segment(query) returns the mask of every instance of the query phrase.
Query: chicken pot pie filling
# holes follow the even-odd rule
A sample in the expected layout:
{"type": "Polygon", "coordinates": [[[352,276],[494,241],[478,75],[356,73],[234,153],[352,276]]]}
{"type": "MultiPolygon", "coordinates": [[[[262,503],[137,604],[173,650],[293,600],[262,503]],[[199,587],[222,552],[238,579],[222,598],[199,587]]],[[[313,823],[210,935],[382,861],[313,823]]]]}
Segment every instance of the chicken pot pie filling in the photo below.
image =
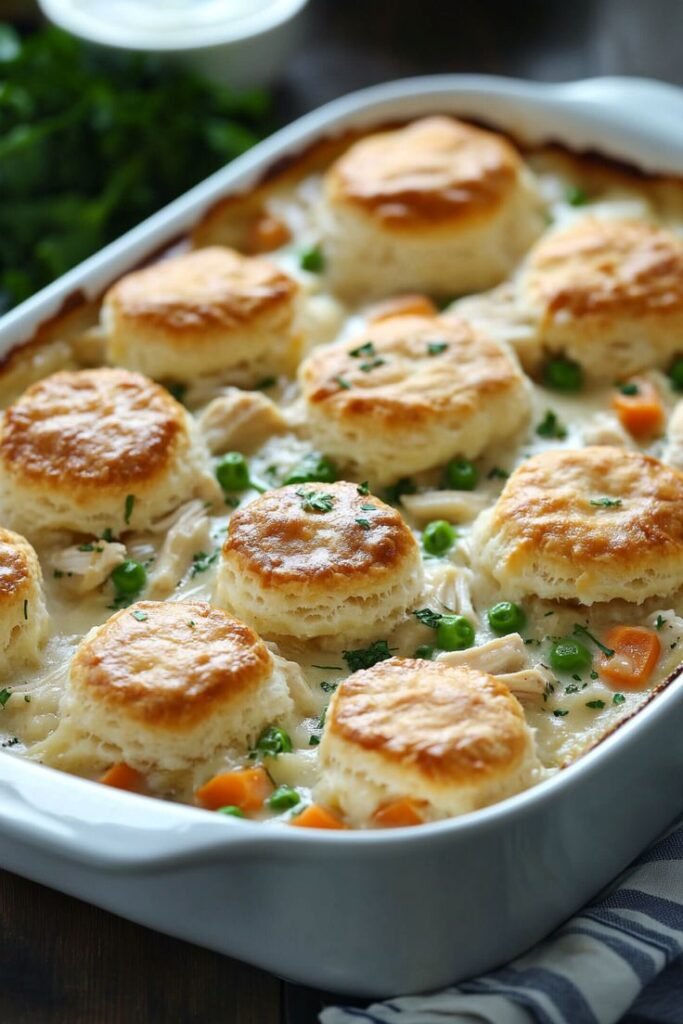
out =
{"type": "Polygon", "coordinates": [[[192,237],[195,248],[212,247],[204,281],[201,259],[185,275],[182,251],[116,286],[99,324],[70,316],[5,363],[0,384],[5,410],[0,428],[0,523],[10,542],[0,576],[6,626],[0,663],[0,744],[5,751],[117,787],[239,818],[330,829],[403,827],[475,810],[534,785],[576,760],[643,706],[680,666],[683,637],[683,187],[551,150],[530,152],[518,161],[525,192],[524,251],[488,291],[462,289],[456,260],[451,293],[444,294],[441,254],[489,243],[475,234],[492,155],[484,132],[465,140],[468,189],[451,196],[448,176],[426,173],[423,153],[411,171],[410,138],[397,129],[385,160],[364,171],[372,146],[354,163],[353,141],[326,165],[308,161],[209,214],[192,237]],[[330,187],[349,171],[371,175],[373,203],[362,212],[373,260],[388,220],[401,216],[401,238],[431,247],[436,287],[424,290],[424,273],[399,291],[352,300],[329,263],[340,243],[328,237],[330,187]],[[143,469],[159,433],[144,409],[132,413],[111,388],[146,386],[137,367],[155,367],[149,393],[188,440],[163,470],[143,469]],[[154,335],[123,333],[128,293],[154,316],[154,335]],[[43,476],[37,483],[20,453],[4,466],[19,424],[43,476]],[[284,319],[264,321],[262,309],[285,292],[298,298],[284,319]],[[221,267],[240,267],[238,314],[224,314],[233,282],[221,267]],[[96,379],[102,396],[84,412],[73,397],[96,379]],[[21,494],[29,485],[36,511],[22,521],[21,494]],[[115,486],[97,484],[104,463],[116,468],[115,486]],[[252,272],[248,261],[265,255],[271,272],[252,272]],[[99,468],[80,457],[97,440],[99,468]],[[19,595],[17,550],[29,574],[19,595]],[[174,354],[183,343],[182,374],[174,377],[174,354]]]}

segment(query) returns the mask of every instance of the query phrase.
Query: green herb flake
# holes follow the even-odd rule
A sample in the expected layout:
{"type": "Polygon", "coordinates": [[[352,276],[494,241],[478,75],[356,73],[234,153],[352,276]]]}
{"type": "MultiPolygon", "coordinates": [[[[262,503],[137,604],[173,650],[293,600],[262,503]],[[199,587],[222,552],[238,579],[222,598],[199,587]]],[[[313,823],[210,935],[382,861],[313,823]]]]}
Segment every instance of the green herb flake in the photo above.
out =
{"type": "Polygon", "coordinates": [[[148,614],[140,610],[132,610],[131,615],[139,622],[143,622],[148,620],[148,614]]]}
{"type": "Polygon", "coordinates": [[[361,510],[364,511],[377,511],[377,506],[376,506],[372,504],[364,503],[365,504],[361,504],[361,510]]]}
{"type": "Polygon", "coordinates": [[[104,531],[101,538],[103,540],[107,543],[112,543],[115,539],[111,528],[107,527],[104,531]]]}
{"type": "Polygon", "coordinates": [[[399,504],[401,499],[405,495],[411,495],[417,493],[417,487],[409,477],[403,477],[394,484],[386,489],[385,494],[385,500],[392,504],[399,504]]]}
{"type": "Polygon", "coordinates": [[[368,480],[361,483],[361,484],[357,485],[357,493],[361,496],[366,496],[370,493],[368,480]]]}
{"type": "Polygon", "coordinates": [[[629,383],[619,384],[618,389],[620,393],[626,396],[635,396],[639,394],[640,390],[637,384],[631,382],[629,383]]]}
{"type": "Polygon", "coordinates": [[[128,494],[125,500],[124,515],[124,522],[129,526],[135,503],[135,496],[131,494],[128,494]]]}
{"type": "Polygon", "coordinates": [[[609,648],[603,644],[591,633],[585,627],[580,624],[575,624],[573,630],[574,635],[583,636],[592,641],[606,657],[610,658],[614,656],[615,652],[614,650],[609,648]]]}
{"type": "Polygon", "coordinates": [[[0,707],[4,708],[12,695],[12,691],[8,688],[0,689],[0,707]]]}
{"type": "Polygon", "coordinates": [[[368,356],[373,358],[376,354],[376,350],[372,341],[368,341],[363,344],[349,351],[349,355],[354,358],[359,358],[368,356]]]}
{"type": "Polygon", "coordinates": [[[382,357],[378,357],[370,361],[364,362],[360,364],[359,368],[362,372],[367,373],[371,372],[372,370],[381,366],[385,364],[386,360],[382,357]]]}
{"type": "Polygon", "coordinates": [[[354,522],[366,531],[371,529],[371,525],[370,521],[366,518],[356,518],[354,522]]]}
{"type": "Polygon", "coordinates": [[[547,410],[544,417],[536,427],[536,434],[541,437],[548,439],[555,439],[564,440],[567,436],[567,429],[560,421],[556,413],[551,410],[547,410]]]}
{"type": "Polygon", "coordinates": [[[65,574],[62,570],[55,569],[53,572],[53,576],[55,579],[59,579],[63,578],[65,574]]]}
{"type": "Polygon", "coordinates": [[[254,385],[254,390],[267,390],[273,387],[277,384],[277,377],[273,376],[264,377],[264,378],[254,385]]]}
{"type": "Polygon", "coordinates": [[[501,479],[503,480],[509,478],[509,473],[503,469],[499,467],[495,466],[489,471],[487,475],[487,479],[493,480],[494,479],[501,479]]]}
{"type": "Polygon", "coordinates": [[[569,714],[569,710],[563,709],[555,709],[552,714],[556,717],[564,717],[568,715],[569,714]]]}
{"type": "Polygon", "coordinates": [[[392,652],[390,649],[386,640],[379,640],[372,643],[366,648],[342,651],[342,656],[351,672],[355,672],[360,670],[369,668],[382,661],[386,660],[392,656],[392,652]]]}
{"type": "Polygon", "coordinates": [[[335,692],[338,687],[338,683],[335,683],[326,681],[322,681],[320,684],[321,689],[326,693],[330,694],[335,692]]]}
{"type": "Polygon", "coordinates": [[[600,677],[599,676],[598,672],[594,670],[591,670],[590,675],[591,680],[596,680],[600,677]]]}
{"type": "Polygon", "coordinates": [[[591,709],[601,709],[605,707],[605,701],[600,699],[595,700],[587,701],[585,706],[591,709]]]}
{"type": "Polygon", "coordinates": [[[334,495],[320,491],[311,491],[307,492],[302,488],[296,491],[297,496],[302,499],[302,507],[304,511],[325,514],[331,512],[334,504],[334,495]]]}
{"type": "Polygon", "coordinates": [[[661,630],[667,621],[661,614],[658,614],[655,624],[656,631],[661,631],[661,630]]]}
{"type": "Polygon", "coordinates": [[[208,570],[211,565],[218,559],[219,552],[217,548],[212,553],[206,553],[202,551],[193,554],[192,559],[191,576],[193,577],[208,570]]]}
{"type": "Polygon", "coordinates": [[[312,273],[322,273],[325,268],[325,260],[323,252],[320,245],[314,245],[300,254],[300,265],[303,270],[312,273]]]}
{"type": "Polygon", "coordinates": [[[26,703],[30,703],[31,701],[31,695],[27,694],[24,695],[24,700],[26,703]]]}
{"type": "Polygon", "coordinates": [[[320,737],[312,733],[309,738],[309,746],[316,746],[320,744],[320,737]]]}
{"type": "Polygon", "coordinates": [[[333,379],[340,389],[341,390],[348,390],[351,388],[351,384],[340,375],[336,375],[333,379]]]}
{"type": "Polygon", "coordinates": [[[612,700],[613,705],[620,705],[625,703],[626,697],[621,693],[614,693],[612,700]]]}
{"type": "Polygon", "coordinates": [[[585,205],[588,201],[588,196],[586,191],[582,186],[574,185],[567,188],[565,195],[566,202],[572,206],[577,207],[585,205]]]}
{"type": "Polygon", "coordinates": [[[607,497],[602,497],[589,500],[591,505],[591,506],[609,508],[622,506],[622,499],[615,499],[607,497]]]}
{"type": "Polygon", "coordinates": [[[419,622],[432,629],[437,629],[443,618],[442,614],[429,608],[425,608],[414,611],[413,614],[419,622]]]}
{"type": "Polygon", "coordinates": [[[429,356],[436,356],[442,353],[448,349],[449,345],[447,342],[441,341],[427,342],[427,351],[429,356]]]}

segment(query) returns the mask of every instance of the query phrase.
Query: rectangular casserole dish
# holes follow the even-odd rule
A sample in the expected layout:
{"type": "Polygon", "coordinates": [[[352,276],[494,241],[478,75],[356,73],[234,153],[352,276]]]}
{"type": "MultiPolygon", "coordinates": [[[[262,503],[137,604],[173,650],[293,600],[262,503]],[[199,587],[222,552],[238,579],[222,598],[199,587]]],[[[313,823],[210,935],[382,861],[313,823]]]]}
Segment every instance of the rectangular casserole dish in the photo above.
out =
{"type": "MultiPolygon", "coordinates": [[[[411,830],[320,834],[219,818],[197,810],[110,790],[0,752],[0,862],[4,867],[145,924],[256,964],[291,979],[338,991],[371,996],[412,992],[441,986],[494,967],[523,951],[566,918],[621,870],[681,810],[683,684],[677,674],[640,712],[579,761],[536,788],[472,815],[411,830]]],[[[683,99],[678,90],[649,81],[606,79],[552,86],[473,76],[445,76],[383,85],[334,102],[280,132],[8,315],[0,328],[0,358],[77,297],[95,298],[109,283],[189,230],[215,202],[258,181],[273,165],[324,138],[351,129],[438,112],[473,117],[505,130],[523,142],[557,141],[576,150],[596,150],[653,172],[683,174],[683,99]]]]}

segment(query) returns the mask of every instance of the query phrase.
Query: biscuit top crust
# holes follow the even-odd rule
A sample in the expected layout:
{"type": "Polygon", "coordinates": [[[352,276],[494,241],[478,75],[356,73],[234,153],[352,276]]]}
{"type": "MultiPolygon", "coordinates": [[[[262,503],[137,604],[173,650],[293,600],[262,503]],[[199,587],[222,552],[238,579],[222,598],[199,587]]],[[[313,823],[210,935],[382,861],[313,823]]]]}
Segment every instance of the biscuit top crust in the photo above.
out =
{"type": "Polygon", "coordinates": [[[89,698],[148,725],[180,730],[193,726],[261,685],[272,671],[272,657],[258,635],[246,625],[204,602],[164,602],[142,601],[113,615],[105,624],[92,631],[80,644],[71,665],[71,684],[77,695],[79,690],[87,692],[89,698]]]}
{"type": "Polygon", "coordinates": [[[350,579],[357,580],[401,569],[408,558],[412,562],[417,553],[417,544],[410,529],[397,511],[372,495],[362,495],[356,483],[341,482],[332,484],[291,485],[270,491],[232,515],[222,555],[235,560],[267,584],[303,583],[341,585],[350,579]]]}
{"type": "Polygon", "coordinates": [[[289,302],[299,288],[296,282],[266,259],[244,256],[231,249],[216,246],[201,249],[163,261],[125,276],[110,289],[105,298],[105,305],[114,311],[118,324],[126,322],[167,331],[174,341],[195,341],[197,337],[219,328],[222,332],[240,329],[280,306],[289,302]]]}
{"type": "Polygon", "coordinates": [[[369,325],[364,334],[350,342],[320,347],[302,366],[301,377],[306,399],[311,405],[324,404],[336,417],[352,419],[360,416],[397,429],[415,428],[444,416],[468,418],[478,412],[481,400],[517,389],[521,383],[521,374],[510,356],[498,343],[479,333],[468,323],[455,317],[398,316],[369,325]]]}
{"type": "Polygon", "coordinates": [[[4,414],[0,437],[0,459],[8,472],[36,484],[44,483],[51,491],[91,491],[104,487],[115,488],[148,482],[165,469],[173,456],[180,436],[186,433],[185,412],[164,388],[141,375],[124,370],[104,368],[54,374],[32,385],[4,414]]]}
{"type": "Polygon", "coordinates": [[[516,185],[521,165],[518,154],[504,138],[448,117],[438,116],[416,121],[401,129],[372,135],[354,144],[332,167],[327,176],[328,195],[332,200],[348,203],[369,213],[391,228],[432,228],[489,216],[495,213],[516,185]]]}
{"type": "Polygon", "coordinates": [[[32,583],[40,575],[36,557],[31,547],[22,537],[4,528],[0,528],[0,605],[14,603],[22,591],[28,591],[32,583]]]}
{"type": "Polygon", "coordinates": [[[641,221],[602,220],[588,217],[544,238],[531,252],[525,278],[527,299],[549,319],[577,318],[607,314],[639,317],[683,311],[683,241],[672,232],[641,221]]]}
{"type": "Polygon", "coordinates": [[[419,771],[433,781],[472,784],[515,768],[523,761],[529,749],[529,738],[522,709],[507,687],[489,674],[463,666],[394,657],[368,669],[356,672],[341,683],[328,711],[325,728],[334,736],[380,755],[385,759],[419,771]]]}
{"type": "Polygon", "coordinates": [[[648,455],[616,447],[596,446],[577,450],[548,451],[523,462],[509,478],[495,507],[488,533],[501,534],[509,546],[506,562],[508,568],[522,567],[533,557],[570,562],[578,575],[584,570],[596,569],[594,562],[600,560],[616,563],[622,570],[649,568],[652,558],[665,565],[668,555],[680,558],[683,553],[683,474],[648,455]]]}

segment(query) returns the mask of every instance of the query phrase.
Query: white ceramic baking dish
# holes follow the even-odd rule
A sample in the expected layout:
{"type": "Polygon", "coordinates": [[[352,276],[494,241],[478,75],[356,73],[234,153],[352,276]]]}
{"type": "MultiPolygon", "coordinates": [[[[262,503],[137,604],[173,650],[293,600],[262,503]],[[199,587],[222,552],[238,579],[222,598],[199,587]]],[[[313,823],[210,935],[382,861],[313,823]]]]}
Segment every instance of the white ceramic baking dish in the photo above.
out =
{"type": "MultiPolygon", "coordinates": [[[[485,970],[514,957],[560,923],[618,873],[680,811],[683,804],[683,679],[678,677],[594,751],[537,788],[470,816],[402,831],[327,833],[256,824],[112,790],[0,753],[0,863],[7,868],[152,927],[260,965],[290,979],[338,991],[371,996],[431,989],[485,970]]],[[[335,101],[280,132],[6,316],[0,327],[0,356],[25,339],[77,289],[89,297],[188,228],[219,198],[250,185],[275,161],[343,129],[440,111],[476,117],[531,142],[557,140],[577,149],[595,149],[651,170],[683,174],[683,92],[647,80],[603,79],[553,86],[477,76],[442,76],[387,84],[335,101]]]]}

